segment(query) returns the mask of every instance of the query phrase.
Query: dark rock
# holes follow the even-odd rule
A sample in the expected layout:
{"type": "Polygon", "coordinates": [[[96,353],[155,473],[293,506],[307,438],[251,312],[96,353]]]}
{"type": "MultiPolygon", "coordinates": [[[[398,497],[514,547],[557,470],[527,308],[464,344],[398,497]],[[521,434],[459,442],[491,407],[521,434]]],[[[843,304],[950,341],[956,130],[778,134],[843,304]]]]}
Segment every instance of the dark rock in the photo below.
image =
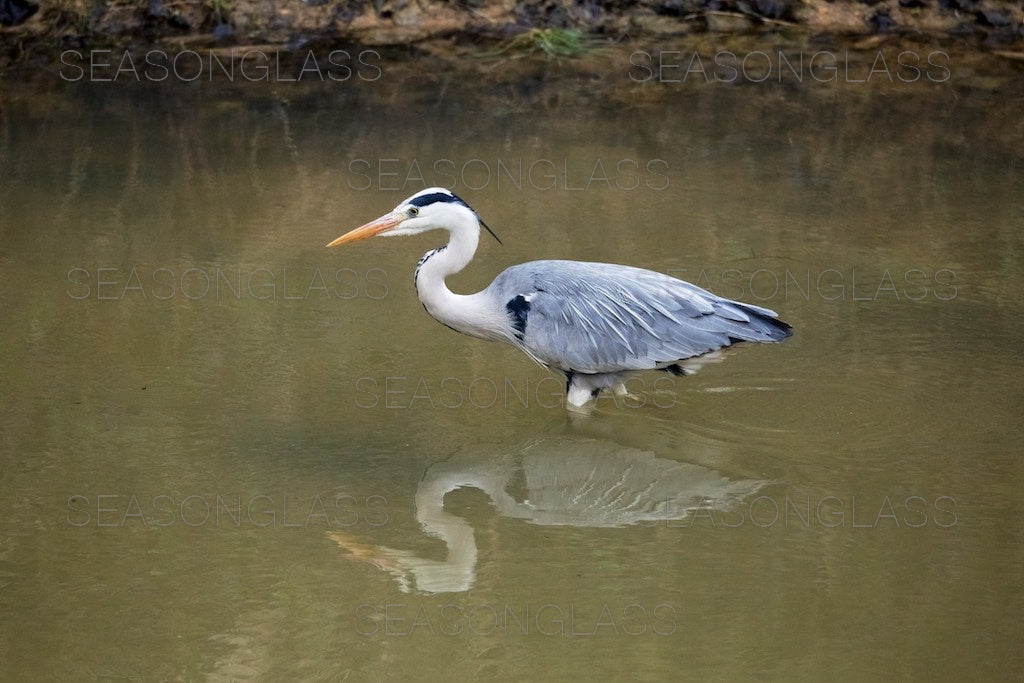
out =
{"type": "Polygon", "coordinates": [[[520,5],[516,6],[516,20],[522,27],[544,26],[550,28],[569,28],[570,24],[566,8],[558,4],[544,5],[520,5]]]}
{"type": "Polygon", "coordinates": [[[0,24],[7,26],[16,26],[26,21],[38,11],[39,7],[26,0],[0,0],[0,24]]]}
{"type": "Polygon", "coordinates": [[[175,13],[168,17],[167,20],[168,25],[176,29],[184,31],[188,31],[193,28],[191,23],[182,15],[175,13]]]}
{"type": "Polygon", "coordinates": [[[875,32],[882,33],[886,33],[892,30],[894,23],[887,10],[880,10],[870,17],[867,22],[875,32]]]}
{"type": "Polygon", "coordinates": [[[791,5],[789,0],[756,0],[754,4],[754,8],[759,15],[769,18],[776,19],[781,19],[785,17],[791,16],[791,5]]]}
{"type": "Polygon", "coordinates": [[[234,36],[234,29],[229,23],[219,23],[213,27],[212,32],[213,38],[216,40],[227,40],[234,36]]]}
{"type": "Polygon", "coordinates": [[[331,15],[334,20],[348,23],[352,21],[357,17],[359,13],[356,7],[350,3],[341,3],[333,5],[331,15]]]}
{"type": "Polygon", "coordinates": [[[976,10],[978,4],[977,0],[938,0],[940,9],[965,12],[972,12],[976,10]]]}
{"type": "Polygon", "coordinates": [[[663,0],[662,2],[656,3],[651,8],[658,14],[678,17],[688,15],[697,12],[701,7],[696,3],[691,0],[663,0]]]}
{"type": "Polygon", "coordinates": [[[917,8],[926,7],[928,3],[927,4],[927,0],[899,0],[899,4],[901,7],[910,9],[917,8]]]}
{"type": "Polygon", "coordinates": [[[984,9],[977,12],[976,16],[980,24],[996,28],[1005,28],[1011,25],[1012,21],[1008,13],[994,9],[984,9]]]}
{"type": "Polygon", "coordinates": [[[93,5],[89,12],[90,23],[94,24],[98,24],[103,21],[105,14],[106,16],[107,11],[106,7],[100,3],[93,5]]]}

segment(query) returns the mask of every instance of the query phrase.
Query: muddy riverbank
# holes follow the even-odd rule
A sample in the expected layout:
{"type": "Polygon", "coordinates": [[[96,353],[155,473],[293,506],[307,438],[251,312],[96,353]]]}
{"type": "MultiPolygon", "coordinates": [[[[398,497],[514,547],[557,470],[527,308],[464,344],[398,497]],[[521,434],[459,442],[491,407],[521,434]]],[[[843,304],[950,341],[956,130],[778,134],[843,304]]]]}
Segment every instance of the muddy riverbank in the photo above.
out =
{"type": "MultiPolygon", "coordinates": [[[[405,1],[313,0],[278,3],[265,0],[117,0],[94,4],[85,0],[0,0],[0,66],[7,72],[33,69],[66,70],[95,50],[109,50],[115,72],[127,52],[131,62],[171,59],[180,52],[199,52],[233,60],[258,53],[277,61],[299,62],[300,67],[311,49],[323,55],[336,75],[373,72],[372,55],[360,61],[365,47],[377,54],[416,56],[424,53],[444,58],[516,57],[534,55],[549,59],[574,57],[617,43],[690,48],[712,54],[745,46],[871,50],[878,45],[935,49],[994,56],[993,65],[1024,62],[1024,5],[1000,0],[810,0],[647,0],[619,3],[506,0],[497,3],[429,0],[405,1]]],[[[920,71],[942,69],[924,59],[920,71]]],[[[100,51],[100,65],[107,57],[100,51]]]]}

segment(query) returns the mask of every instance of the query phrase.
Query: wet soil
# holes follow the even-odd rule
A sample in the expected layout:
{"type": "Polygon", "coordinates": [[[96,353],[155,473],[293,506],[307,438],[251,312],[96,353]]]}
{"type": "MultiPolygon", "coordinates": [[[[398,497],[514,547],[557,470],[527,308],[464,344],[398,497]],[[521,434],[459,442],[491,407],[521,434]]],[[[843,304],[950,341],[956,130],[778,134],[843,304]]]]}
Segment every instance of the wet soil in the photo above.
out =
{"type": "Polygon", "coordinates": [[[496,52],[511,57],[509,46],[533,48],[547,58],[555,56],[542,41],[521,40],[539,31],[570,31],[583,36],[588,48],[623,42],[647,45],[670,44],[734,51],[736,44],[785,44],[789,49],[820,45],[869,49],[879,45],[926,45],[959,52],[977,52],[994,57],[994,69],[1006,68],[1005,62],[1024,62],[1024,3],[1001,0],[645,0],[606,4],[590,0],[504,0],[495,3],[476,0],[312,0],[277,2],[262,0],[0,0],[0,66],[7,72],[41,67],[59,70],[68,60],[95,50],[111,49],[117,59],[127,52],[138,58],[153,50],[168,54],[201,50],[234,57],[253,50],[288,61],[303,60],[312,48],[328,56],[334,48],[344,51],[333,59],[337,70],[357,69],[362,47],[416,56],[425,53],[449,59],[496,52]]]}

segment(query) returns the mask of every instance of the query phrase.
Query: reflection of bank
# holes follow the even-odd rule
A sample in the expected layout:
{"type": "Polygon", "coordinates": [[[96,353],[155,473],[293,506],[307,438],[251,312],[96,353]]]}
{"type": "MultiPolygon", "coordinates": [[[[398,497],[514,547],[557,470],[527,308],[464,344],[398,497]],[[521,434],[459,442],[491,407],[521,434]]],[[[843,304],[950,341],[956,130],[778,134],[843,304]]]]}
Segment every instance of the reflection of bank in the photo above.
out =
{"type": "Polygon", "coordinates": [[[764,482],[752,480],[732,480],[710,468],[656,457],[653,453],[622,447],[604,440],[547,439],[527,446],[514,456],[480,459],[459,457],[432,465],[416,488],[415,515],[425,532],[444,541],[448,554],[444,560],[427,559],[411,551],[363,543],[349,533],[330,532],[331,538],[354,557],[367,561],[392,575],[405,593],[416,590],[433,593],[466,591],[474,584],[478,552],[472,527],[465,519],[444,511],[444,495],[462,487],[476,488],[486,493],[501,515],[545,526],[615,527],[684,519],[697,510],[725,510],[757,490],[764,482]],[[524,494],[517,498],[509,489],[524,494]]]}

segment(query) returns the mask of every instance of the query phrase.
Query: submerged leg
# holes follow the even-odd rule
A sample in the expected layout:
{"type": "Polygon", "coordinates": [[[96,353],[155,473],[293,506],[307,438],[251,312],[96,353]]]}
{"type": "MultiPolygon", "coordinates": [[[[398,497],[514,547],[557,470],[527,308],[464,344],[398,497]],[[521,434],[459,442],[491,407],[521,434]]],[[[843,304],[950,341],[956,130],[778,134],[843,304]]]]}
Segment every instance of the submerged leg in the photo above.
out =
{"type": "Polygon", "coordinates": [[[624,402],[630,400],[639,405],[644,405],[644,397],[630,392],[624,381],[619,381],[612,386],[612,391],[616,399],[620,399],[624,402]]]}
{"type": "Polygon", "coordinates": [[[592,389],[581,385],[581,383],[570,381],[568,386],[566,399],[567,407],[580,408],[593,400],[598,390],[592,389]]]}
{"type": "Polygon", "coordinates": [[[602,390],[610,388],[618,395],[628,395],[621,376],[617,373],[591,374],[573,373],[567,373],[567,395],[566,399],[567,407],[573,407],[578,408],[590,402],[599,395],[602,390]]]}

